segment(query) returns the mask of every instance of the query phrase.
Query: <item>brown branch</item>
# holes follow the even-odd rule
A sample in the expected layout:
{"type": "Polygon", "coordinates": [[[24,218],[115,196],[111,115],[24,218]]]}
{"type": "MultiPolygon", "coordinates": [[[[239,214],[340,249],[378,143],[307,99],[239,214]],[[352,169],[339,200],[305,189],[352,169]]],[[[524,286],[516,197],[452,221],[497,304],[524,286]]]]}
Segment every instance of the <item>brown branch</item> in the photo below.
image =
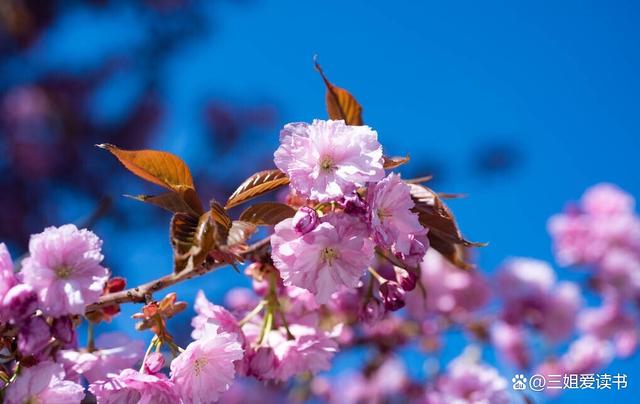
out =
{"type": "MultiPolygon", "coordinates": [[[[198,267],[178,273],[172,273],[133,288],[127,289],[119,292],[111,293],[102,296],[97,302],[87,306],[86,313],[92,312],[104,307],[112,305],[130,302],[139,303],[144,303],[150,298],[153,293],[186,280],[204,275],[229,264],[222,262],[206,262],[198,267]]],[[[244,259],[256,259],[264,252],[263,250],[269,243],[271,237],[267,237],[249,246],[248,249],[239,255],[244,259]]]]}

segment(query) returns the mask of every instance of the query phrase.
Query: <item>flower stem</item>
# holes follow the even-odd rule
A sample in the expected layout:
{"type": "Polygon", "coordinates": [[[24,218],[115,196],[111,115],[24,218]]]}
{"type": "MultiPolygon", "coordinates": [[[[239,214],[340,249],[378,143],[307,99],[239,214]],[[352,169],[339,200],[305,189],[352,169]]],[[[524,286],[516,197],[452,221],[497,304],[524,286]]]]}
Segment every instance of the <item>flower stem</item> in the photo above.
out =
{"type": "Polygon", "coordinates": [[[238,326],[242,326],[245,324],[258,314],[262,310],[266,303],[266,301],[265,300],[261,300],[257,306],[242,319],[238,322],[238,326]]]}
{"type": "Polygon", "coordinates": [[[377,281],[381,284],[387,281],[387,279],[386,279],[379,274],[373,267],[369,267],[368,270],[377,281]]]}
{"type": "Polygon", "coordinates": [[[153,350],[154,346],[159,346],[157,337],[158,336],[154,335],[151,340],[146,351],[144,356],[142,362],[139,372],[144,373],[145,364],[148,357],[152,350],[153,350]]]}
{"type": "Polygon", "coordinates": [[[87,351],[90,353],[94,351],[95,351],[94,329],[94,322],[93,322],[89,320],[87,332],[87,351]]]}

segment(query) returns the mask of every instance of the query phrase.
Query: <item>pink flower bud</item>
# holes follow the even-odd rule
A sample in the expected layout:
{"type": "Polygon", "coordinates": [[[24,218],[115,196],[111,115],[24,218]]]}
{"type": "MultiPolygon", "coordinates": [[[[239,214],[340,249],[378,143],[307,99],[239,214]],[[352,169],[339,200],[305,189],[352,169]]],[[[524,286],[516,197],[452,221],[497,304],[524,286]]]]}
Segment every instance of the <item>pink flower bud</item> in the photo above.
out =
{"type": "Polygon", "coordinates": [[[145,373],[150,374],[155,374],[159,373],[165,364],[165,360],[162,354],[158,352],[155,352],[148,355],[145,361],[144,366],[145,373]]]}
{"type": "Polygon", "coordinates": [[[317,213],[314,209],[304,206],[303,205],[296,213],[293,218],[293,225],[296,231],[300,234],[305,234],[315,229],[319,222],[319,218],[317,213]]]}
{"type": "Polygon", "coordinates": [[[74,325],[70,317],[66,316],[64,317],[56,318],[53,322],[52,327],[52,331],[53,335],[58,341],[62,342],[65,346],[72,345],[75,341],[76,337],[74,325]]]}
{"type": "Polygon", "coordinates": [[[343,208],[345,213],[352,215],[365,217],[367,214],[367,205],[365,201],[361,199],[359,195],[355,194],[346,196],[341,204],[343,208]]]}
{"type": "Polygon", "coordinates": [[[37,360],[42,359],[45,353],[47,352],[48,344],[51,338],[51,334],[49,326],[43,318],[44,317],[32,317],[25,321],[20,329],[18,336],[18,348],[21,354],[25,356],[33,355],[37,360]]]}
{"type": "Polygon", "coordinates": [[[391,311],[396,311],[400,309],[405,306],[405,291],[401,288],[399,284],[393,281],[387,281],[380,285],[379,292],[383,300],[386,310],[391,311]]]}
{"type": "Polygon", "coordinates": [[[398,267],[395,267],[396,280],[399,283],[403,290],[408,292],[414,290],[416,286],[417,282],[417,275],[414,273],[398,267]]]}
{"type": "Polygon", "coordinates": [[[11,288],[3,298],[2,303],[3,311],[6,311],[9,319],[12,323],[20,322],[35,312],[38,304],[38,298],[37,294],[30,285],[22,284],[17,284],[11,288]]]}

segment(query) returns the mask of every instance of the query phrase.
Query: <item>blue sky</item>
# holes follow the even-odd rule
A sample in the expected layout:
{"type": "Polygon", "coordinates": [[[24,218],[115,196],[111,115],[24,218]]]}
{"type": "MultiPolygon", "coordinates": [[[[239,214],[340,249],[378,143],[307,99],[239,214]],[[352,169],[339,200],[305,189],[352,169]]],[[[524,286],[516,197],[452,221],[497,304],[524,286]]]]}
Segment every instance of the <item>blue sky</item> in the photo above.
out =
{"type": "MultiPolygon", "coordinates": [[[[439,167],[438,190],[470,195],[451,204],[468,238],[491,243],[478,254],[482,270],[491,271],[507,256],[529,256],[553,262],[545,225],[548,217],[561,209],[566,201],[578,199],[587,186],[602,181],[614,182],[640,198],[637,157],[640,146],[640,58],[639,5],[631,1],[604,2],[586,1],[385,2],[381,1],[254,1],[239,3],[218,3],[205,7],[212,28],[211,33],[182,47],[161,69],[161,92],[171,102],[154,145],[184,156],[187,161],[205,163],[197,148],[206,145],[199,113],[203,99],[211,94],[240,103],[268,102],[278,106],[281,123],[324,117],[323,86],[311,63],[316,53],[332,82],[349,89],[364,106],[364,120],[376,129],[388,154],[410,154],[413,162],[402,171],[407,175],[422,175],[420,168],[439,167]],[[498,174],[480,173],[474,164],[480,152],[495,144],[506,145],[517,157],[512,169],[498,174]]],[[[126,5],[107,12],[80,10],[66,17],[38,44],[29,57],[40,69],[59,68],[83,70],[93,67],[112,52],[131,47],[147,37],[126,5]]],[[[101,227],[108,252],[134,269],[146,269],[131,275],[141,281],[171,269],[165,228],[128,231],[113,238],[117,230],[106,224],[101,227]],[[147,240],[141,250],[133,252],[122,247],[141,239],[147,240]]],[[[95,114],[106,119],[116,118],[140,89],[136,76],[114,76],[96,97],[95,114]]],[[[597,402],[608,399],[629,402],[640,393],[640,382],[636,382],[640,360],[613,362],[608,371],[630,374],[629,391],[565,394],[553,402],[597,402]]],[[[211,276],[209,296],[218,298],[227,285],[243,283],[236,273],[229,271],[211,276]]],[[[264,150],[246,149],[251,156],[272,152],[277,144],[277,132],[255,134],[268,139],[264,150]]],[[[193,294],[199,285],[187,285],[181,290],[193,294]]],[[[212,172],[224,170],[211,161],[212,172]]],[[[144,210],[131,201],[117,201],[144,210]]],[[[125,188],[120,193],[136,193],[125,188]]]]}

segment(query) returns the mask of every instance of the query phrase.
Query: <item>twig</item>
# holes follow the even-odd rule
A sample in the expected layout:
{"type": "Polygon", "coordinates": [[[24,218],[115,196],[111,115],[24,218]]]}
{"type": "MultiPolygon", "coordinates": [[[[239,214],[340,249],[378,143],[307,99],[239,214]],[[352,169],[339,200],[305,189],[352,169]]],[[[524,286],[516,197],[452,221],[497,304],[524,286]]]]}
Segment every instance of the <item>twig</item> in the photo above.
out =
{"type": "MultiPolygon", "coordinates": [[[[116,304],[131,302],[138,303],[142,303],[146,302],[148,296],[160,290],[189,279],[200,276],[218,269],[227,265],[226,263],[214,262],[206,262],[199,267],[177,273],[172,273],[133,288],[104,295],[95,303],[87,306],[86,313],[92,312],[101,308],[116,304]]],[[[264,247],[269,244],[270,237],[267,237],[249,246],[248,249],[239,255],[244,259],[253,259],[261,254],[264,247]]]]}

